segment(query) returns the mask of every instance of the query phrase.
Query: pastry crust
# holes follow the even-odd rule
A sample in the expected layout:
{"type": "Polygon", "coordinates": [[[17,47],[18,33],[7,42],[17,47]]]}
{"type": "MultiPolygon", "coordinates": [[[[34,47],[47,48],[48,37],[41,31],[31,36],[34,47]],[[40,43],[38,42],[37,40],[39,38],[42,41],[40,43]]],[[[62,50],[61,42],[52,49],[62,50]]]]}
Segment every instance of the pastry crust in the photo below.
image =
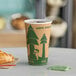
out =
{"type": "Polygon", "coordinates": [[[0,49],[0,64],[9,63],[14,62],[14,56],[10,55],[12,54],[8,54],[4,52],[3,53],[0,49]]]}

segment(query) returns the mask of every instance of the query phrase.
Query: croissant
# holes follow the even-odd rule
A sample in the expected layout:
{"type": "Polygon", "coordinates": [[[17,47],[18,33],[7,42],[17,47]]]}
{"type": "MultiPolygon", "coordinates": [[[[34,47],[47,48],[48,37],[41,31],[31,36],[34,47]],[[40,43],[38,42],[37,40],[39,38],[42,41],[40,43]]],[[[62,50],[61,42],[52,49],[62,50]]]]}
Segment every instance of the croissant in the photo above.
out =
{"type": "Polygon", "coordinates": [[[14,56],[10,55],[12,54],[8,54],[4,52],[3,53],[0,49],[0,64],[9,63],[14,62],[14,56]]]}

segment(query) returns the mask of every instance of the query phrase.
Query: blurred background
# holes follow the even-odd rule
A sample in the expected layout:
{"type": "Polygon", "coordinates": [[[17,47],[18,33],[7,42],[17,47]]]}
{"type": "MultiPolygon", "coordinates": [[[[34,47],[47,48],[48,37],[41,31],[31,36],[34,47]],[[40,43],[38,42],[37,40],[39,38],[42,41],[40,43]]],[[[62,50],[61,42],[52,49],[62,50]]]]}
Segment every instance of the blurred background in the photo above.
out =
{"type": "Polygon", "coordinates": [[[51,30],[50,44],[48,44],[52,47],[70,48],[76,48],[76,0],[0,0],[0,47],[25,47],[26,45],[25,28],[24,20],[32,18],[40,18],[40,19],[44,18],[53,19],[51,30]]]}

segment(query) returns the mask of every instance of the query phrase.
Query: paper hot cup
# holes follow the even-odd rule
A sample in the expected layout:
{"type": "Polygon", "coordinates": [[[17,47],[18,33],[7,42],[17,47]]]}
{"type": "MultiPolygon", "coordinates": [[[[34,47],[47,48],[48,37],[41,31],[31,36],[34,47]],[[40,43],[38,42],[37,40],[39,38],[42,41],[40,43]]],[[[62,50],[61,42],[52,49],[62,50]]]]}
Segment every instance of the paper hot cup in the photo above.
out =
{"type": "Polygon", "coordinates": [[[48,58],[48,52],[49,42],[51,30],[51,25],[52,21],[44,19],[28,19],[30,20],[25,20],[25,24],[26,34],[27,48],[28,54],[28,60],[29,64],[36,65],[40,65],[47,64],[48,58]]]}

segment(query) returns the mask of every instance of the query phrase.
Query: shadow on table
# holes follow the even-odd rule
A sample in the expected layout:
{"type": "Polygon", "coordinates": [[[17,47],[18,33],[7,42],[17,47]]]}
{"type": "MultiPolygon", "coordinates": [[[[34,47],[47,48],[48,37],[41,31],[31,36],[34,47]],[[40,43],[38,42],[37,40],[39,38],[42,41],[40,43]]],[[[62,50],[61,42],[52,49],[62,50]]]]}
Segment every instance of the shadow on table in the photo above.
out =
{"type": "Polygon", "coordinates": [[[20,62],[16,64],[19,65],[20,67],[20,65],[24,66],[25,65],[29,65],[28,62],[20,62]]]}

